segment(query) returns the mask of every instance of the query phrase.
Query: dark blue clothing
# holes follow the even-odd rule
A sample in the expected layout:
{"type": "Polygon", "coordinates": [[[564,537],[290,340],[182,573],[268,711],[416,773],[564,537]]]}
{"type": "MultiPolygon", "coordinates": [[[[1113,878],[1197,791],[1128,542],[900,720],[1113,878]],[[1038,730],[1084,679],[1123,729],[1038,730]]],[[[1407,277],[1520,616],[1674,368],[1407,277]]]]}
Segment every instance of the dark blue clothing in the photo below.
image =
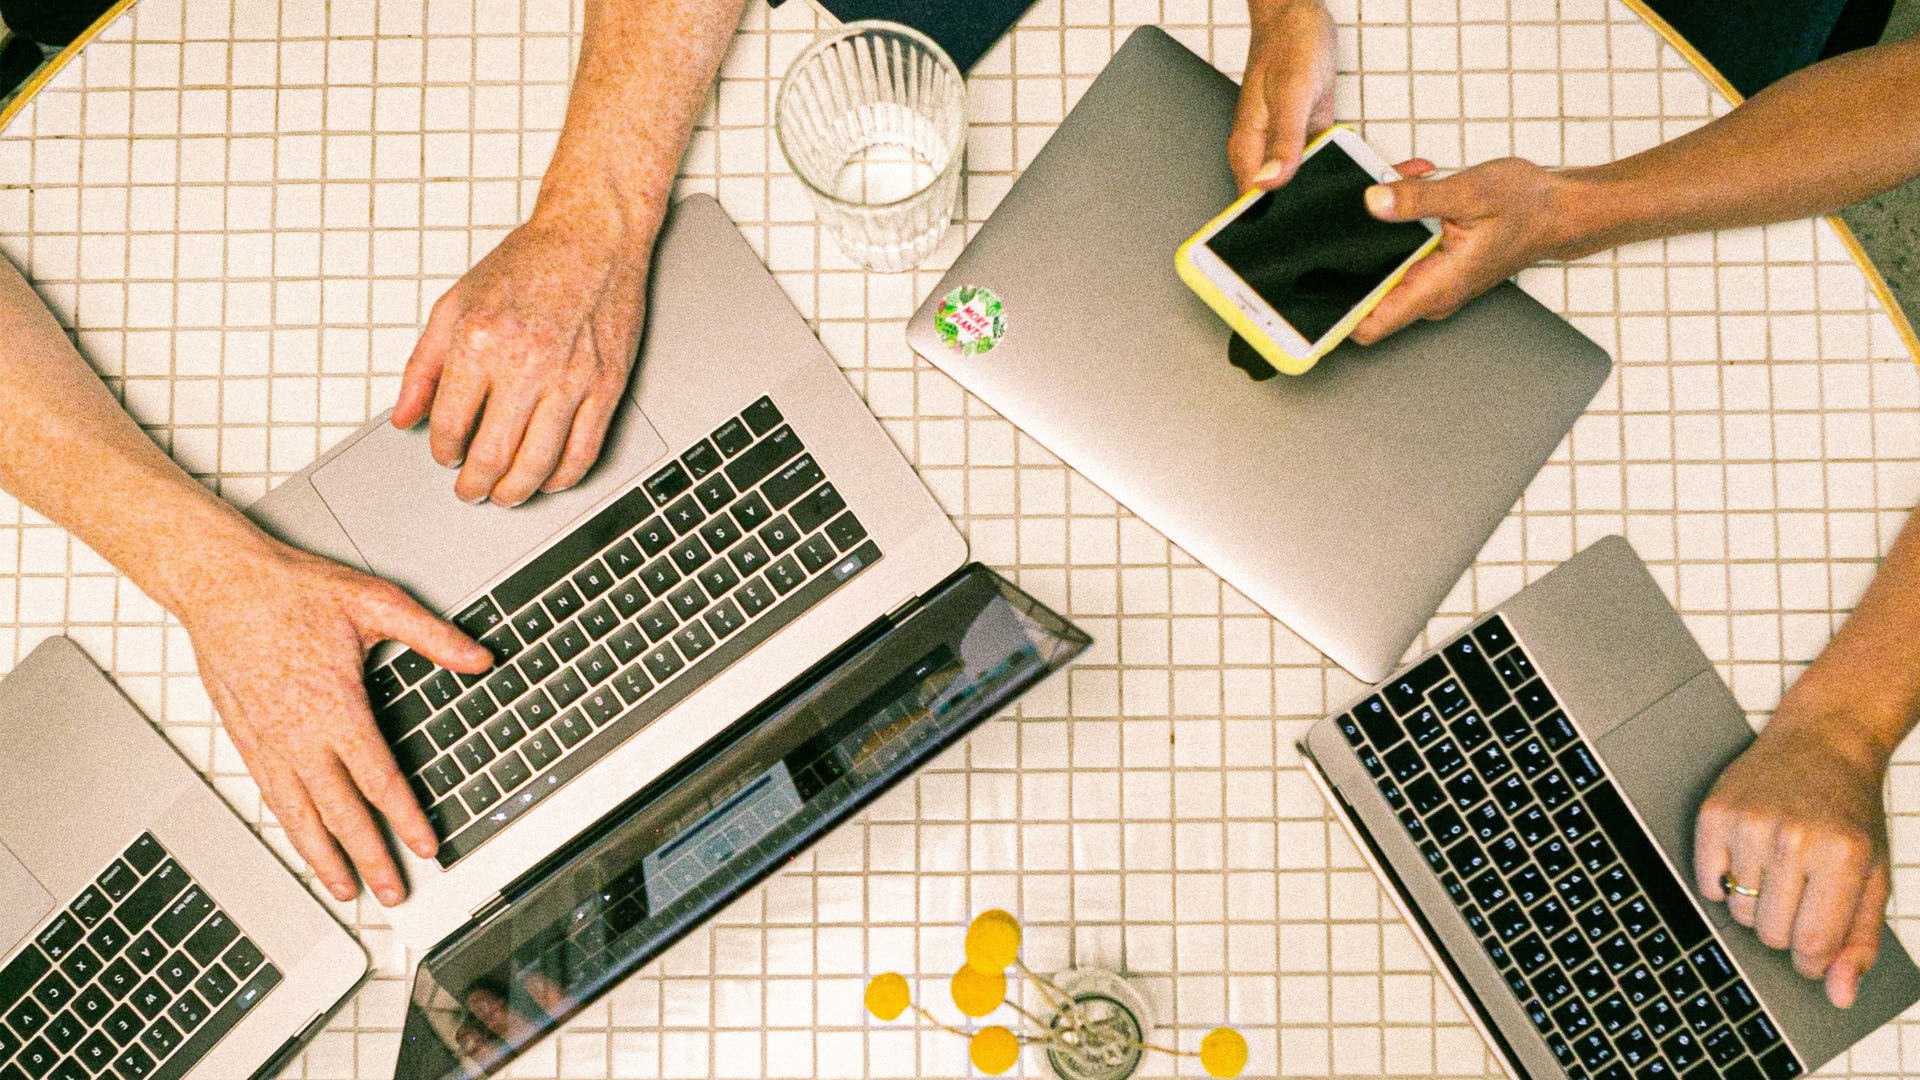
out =
{"type": "Polygon", "coordinates": [[[1648,0],[1648,6],[1663,18],[1746,98],[1782,77],[1832,55],[1876,42],[1886,26],[1893,0],[1648,0]]]}

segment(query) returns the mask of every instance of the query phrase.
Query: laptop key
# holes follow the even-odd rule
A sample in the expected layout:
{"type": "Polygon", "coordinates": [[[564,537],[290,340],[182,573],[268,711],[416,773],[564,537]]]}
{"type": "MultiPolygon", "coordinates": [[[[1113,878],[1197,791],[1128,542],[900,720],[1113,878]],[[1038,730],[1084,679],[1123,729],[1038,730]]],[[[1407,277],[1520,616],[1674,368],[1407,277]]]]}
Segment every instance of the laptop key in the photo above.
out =
{"type": "Polygon", "coordinates": [[[460,686],[458,678],[451,672],[442,670],[421,684],[420,690],[430,705],[436,708],[442,708],[452,703],[459,696],[460,686]]]}
{"type": "Polygon", "coordinates": [[[1558,706],[1542,682],[1536,680],[1515,691],[1513,697],[1531,719],[1537,721],[1547,713],[1558,706]]]}
{"type": "Polygon", "coordinates": [[[55,971],[46,975],[33,991],[34,998],[50,1015],[60,1012],[71,1002],[76,993],[76,988],[62,973],[55,971]]]}
{"type": "Polygon", "coordinates": [[[1468,697],[1456,677],[1449,677],[1428,693],[1429,701],[1439,712],[1442,717],[1451,717],[1468,706],[1468,697]]]}
{"type": "Polygon", "coordinates": [[[777,556],[784,552],[798,542],[802,534],[784,514],[775,518],[758,532],[757,536],[765,545],[771,554],[777,556]]]}
{"type": "Polygon", "coordinates": [[[559,757],[563,751],[557,739],[549,732],[543,730],[536,733],[528,739],[520,751],[533,769],[541,769],[559,757]]]}
{"type": "Polygon", "coordinates": [[[1628,1066],[1636,1068],[1645,1063],[1655,1052],[1656,1047],[1644,1028],[1635,1025],[1614,1037],[1614,1046],[1628,1066]]]}
{"type": "Polygon", "coordinates": [[[1702,990],[1680,1003],[1680,1010],[1688,1025],[1697,1034],[1704,1034],[1719,1025],[1723,1017],[1711,994],[1702,990]]]}
{"type": "Polygon", "coordinates": [[[1617,1033],[1635,1022],[1635,1013],[1621,993],[1606,994],[1593,1007],[1596,1019],[1607,1033],[1617,1033]]]}
{"type": "MultiPolygon", "coordinates": [[[[511,626],[502,626],[491,634],[480,639],[479,643],[488,649],[494,658],[496,664],[504,665],[516,657],[523,650],[524,645],[511,626]]],[[[475,676],[460,675],[461,680],[477,677],[475,676]]]]}
{"type": "Polygon", "coordinates": [[[437,759],[420,774],[435,798],[443,797],[463,780],[465,774],[452,754],[437,759]]]}
{"type": "Polygon", "coordinates": [[[484,733],[477,732],[454,749],[453,756],[469,775],[485,767],[493,758],[496,752],[486,738],[484,733]]]}
{"type": "Polygon", "coordinates": [[[1443,660],[1437,656],[1429,658],[1412,668],[1390,683],[1383,691],[1383,695],[1395,714],[1404,716],[1422,703],[1428,690],[1448,674],[1443,660]]]}
{"type": "Polygon", "coordinates": [[[1496,868],[1503,874],[1510,874],[1529,858],[1528,854],[1516,835],[1512,833],[1507,833],[1489,845],[1489,854],[1496,868]]]}
{"type": "Polygon", "coordinates": [[[1570,1036],[1577,1036],[1595,1024],[1593,1018],[1584,1002],[1577,998],[1573,998],[1564,1002],[1553,1011],[1553,1019],[1561,1031],[1570,1036]]]}
{"type": "Polygon", "coordinates": [[[1486,619],[1473,631],[1473,635],[1481,646],[1486,656],[1495,656],[1514,644],[1514,639],[1500,615],[1493,615],[1486,619]]]}
{"type": "Polygon", "coordinates": [[[554,723],[553,732],[567,748],[572,748],[592,733],[592,723],[578,710],[570,710],[554,723]]]}
{"type": "MultiPolygon", "coordinates": [[[[798,457],[765,481],[760,490],[774,509],[784,509],[823,480],[824,476],[810,453],[798,457]]],[[[794,515],[795,522],[803,533],[811,531],[811,526],[799,525],[799,517],[797,511],[794,515]]]]}
{"type": "Polygon", "coordinates": [[[461,804],[457,796],[449,797],[427,809],[425,813],[437,836],[444,840],[449,837],[461,827],[471,820],[471,816],[461,804]]]}
{"type": "Polygon", "coordinates": [[[603,600],[595,603],[582,614],[577,622],[592,640],[599,640],[619,625],[620,619],[609,603],[603,600]]]}
{"type": "Polygon", "coordinates": [[[485,688],[477,688],[459,702],[455,710],[464,724],[469,729],[477,728],[497,713],[499,708],[485,688]]]}
{"type": "Polygon", "coordinates": [[[544,688],[550,693],[557,708],[564,709],[585,693],[588,687],[584,678],[575,669],[568,669],[547,683],[544,688]]]}
{"type": "Polygon", "coordinates": [[[1639,1015],[1655,1038],[1664,1038],[1671,1032],[1684,1030],[1684,1022],[1675,1008],[1663,997],[1658,997],[1641,1007],[1639,1015]]]}
{"type": "Polygon", "coordinates": [[[224,912],[215,911],[186,942],[183,948],[202,967],[211,962],[238,936],[238,929],[224,912]]]}
{"type": "Polygon", "coordinates": [[[1424,707],[1414,711],[1405,718],[1404,724],[1408,734],[1416,744],[1424,747],[1445,733],[1446,729],[1436,711],[1430,707],[1424,707]]]}
{"type": "MultiPolygon", "coordinates": [[[[1573,980],[1583,996],[1591,1002],[1606,997],[1613,989],[1613,984],[1604,967],[1597,959],[1583,966],[1573,973],[1573,980]]],[[[1595,1015],[1601,1015],[1597,1009],[1595,1015]]]]}
{"type": "Polygon", "coordinates": [[[385,707],[376,711],[376,719],[381,730],[389,741],[395,741],[406,736],[432,715],[433,708],[419,691],[410,691],[385,707]]]}
{"type": "Polygon", "coordinates": [[[1471,770],[1462,770],[1446,782],[1446,788],[1455,806],[1463,812],[1480,803],[1488,794],[1485,787],[1477,775],[1471,770]]]}
{"type": "Polygon", "coordinates": [[[1617,949],[1618,944],[1625,943],[1628,951],[1632,953],[1631,945],[1622,938],[1611,939],[1603,944],[1600,950],[1602,960],[1611,970],[1617,960],[1622,960],[1630,966],[1623,972],[1617,973],[1619,984],[1629,1003],[1638,1009],[1655,999],[1661,992],[1658,982],[1647,967],[1639,962],[1637,953],[1623,958],[1617,949]]]}
{"type": "Polygon", "coordinates": [[[757,538],[749,538],[731,548],[727,553],[729,560],[741,576],[751,576],[770,561],[771,557],[765,548],[757,538]]]}
{"type": "Polygon", "coordinates": [[[644,630],[650,642],[657,643],[670,634],[679,622],[670,605],[663,603],[657,603],[642,613],[638,621],[639,626],[644,630]]]}
{"type": "Polygon", "coordinates": [[[1375,750],[1385,750],[1400,742],[1402,737],[1402,727],[1390,712],[1384,700],[1378,695],[1367,698],[1354,708],[1351,715],[1375,750]]]}
{"type": "Polygon", "coordinates": [[[1529,931],[1530,927],[1520,907],[1516,903],[1508,902],[1489,910],[1488,922],[1503,941],[1514,942],[1518,940],[1529,931]]]}
{"type": "Polygon", "coordinates": [[[576,620],[569,623],[553,634],[548,640],[552,647],[556,658],[561,664],[569,661],[586,649],[591,640],[576,620]]]}
{"type": "Polygon", "coordinates": [[[618,667],[606,647],[603,645],[595,647],[583,656],[573,668],[589,686],[596,686],[611,676],[618,667]]]}
{"type": "Polygon", "coordinates": [[[778,559],[768,568],[767,577],[776,590],[783,595],[790,592],[804,582],[806,575],[792,554],[778,559]]]}
{"type": "Polygon", "coordinates": [[[781,413],[768,396],[763,396],[746,408],[741,416],[756,435],[763,435],[782,420],[781,413]]]}
{"type": "Polygon", "coordinates": [[[516,717],[510,714],[502,714],[487,725],[484,731],[496,751],[504,752],[524,737],[525,729],[516,717]]]}
{"type": "Polygon", "coordinates": [[[1518,775],[1509,775],[1492,785],[1492,795],[1507,814],[1512,815],[1520,813],[1534,802],[1531,791],[1518,775]]]}
{"type": "Polygon", "coordinates": [[[809,573],[817,572],[834,561],[836,555],[830,543],[822,536],[815,535],[803,542],[796,552],[801,563],[809,573]]]}
{"type": "Polygon", "coordinates": [[[822,526],[846,508],[844,500],[832,483],[828,482],[815,489],[792,505],[789,512],[796,526],[804,532],[810,532],[822,526]]]}
{"type": "Polygon", "coordinates": [[[1604,836],[1596,831],[1575,845],[1575,852],[1581,863],[1595,877],[1603,895],[1611,905],[1620,903],[1633,891],[1630,875],[1621,867],[1613,866],[1615,855],[1604,836]]]}
{"type": "Polygon", "coordinates": [[[744,491],[754,487],[802,449],[801,441],[788,426],[781,428],[729,463],[724,471],[736,489],[744,491]]]}
{"type": "Polygon", "coordinates": [[[1555,711],[1537,723],[1536,728],[1546,744],[1549,751],[1557,753],[1564,748],[1579,741],[1579,735],[1569,719],[1561,712],[1555,711]]]}
{"type": "Polygon", "coordinates": [[[1403,743],[1385,752],[1384,760],[1395,779],[1404,784],[1409,784],[1424,772],[1424,763],[1416,748],[1409,743],[1403,743]]]}
{"type": "Polygon", "coordinates": [[[154,924],[154,932],[169,945],[177,945],[200,924],[203,919],[213,911],[214,903],[199,886],[195,885],[187,889],[154,924]]]}
{"type": "Polygon", "coordinates": [[[685,536],[668,554],[677,569],[684,574],[690,574],[706,564],[713,556],[699,536],[685,536]]]}
{"type": "Polygon", "coordinates": [[[1559,758],[1562,772],[1575,790],[1583,792],[1603,778],[1597,760],[1585,744],[1578,744],[1562,752],[1559,758]]]}
{"type": "Polygon", "coordinates": [[[1444,738],[1426,748],[1426,761],[1440,779],[1445,780],[1465,765],[1465,760],[1451,739],[1444,738]]]}
{"type": "Polygon", "coordinates": [[[92,928],[110,912],[111,904],[97,886],[89,885],[68,905],[68,911],[78,919],[84,928],[92,928]]]}
{"type": "Polygon", "coordinates": [[[668,596],[666,601],[680,620],[691,619],[707,605],[708,599],[697,579],[690,578],[668,596]]]}
{"type": "Polygon", "coordinates": [[[1528,973],[1535,972],[1551,960],[1551,954],[1537,935],[1530,933],[1509,946],[1509,951],[1522,970],[1528,973]]]}
{"type": "Polygon", "coordinates": [[[726,637],[743,625],[746,619],[730,599],[721,599],[715,606],[705,613],[704,620],[717,637],[726,637]]]}
{"type": "Polygon", "coordinates": [[[677,536],[685,536],[700,524],[706,517],[694,496],[686,495],[665,510],[664,517],[677,536]]]}
{"type": "Polygon", "coordinates": [[[646,651],[648,642],[640,627],[634,624],[624,626],[607,640],[606,645],[620,664],[627,664],[646,651]]]}
{"type": "MultiPolygon", "coordinates": [[[[1492,736],[1485,723],[1477,713],[1469,711],[1457,715],[1449,726],[1457,745],[1468,754],[1488,743],[1492,736]]],[[[1487,748],[1498,750],[1497,746],[1490,746],[1487,748]]]]}
{"type": "Polygon", "coordinates": [[[1720,1027],[1699,1038],[1702,1046],[1717,1065],[1724,1069],[1744,1056],[1745,1048],[1733,1029],[1729,1027],[1720,1027]]]}
{"type": "Polygon", "coordinates": [[[161,1013],[171,1001],[171,994],[157,977],[150,977],[132,993],[129,1001],[140,1013],[145,1020],[150,1020],[161,1013]]]}
{"type": "Polygon", "coordinates": [[[684,666],[684,662],[671,642],[661,642],[643,658],[643,662],[657,683],[667,681],[684,666]]]}
{"type": "Polygon", "coordinates": [[[176,951],[160,964],[156,974],[163,984],[175,995],[187,990],[199,971],[198,965],[181,951],[176,951]]]}
{"type": "Polygon", "coordinates": [[[1674,964],[1660,971],[1658,977],[1670,997],[1677,1001],[1683,1001],[1702,990],[1702,984],[1696,975],[1684,964],[1674,964]]]}
{"type": "Polygon", "coordinates": [[[700,622],[689,622],[673,635],[673,640],[685,657],[690,660],[695,659],[709,649],[714,643],[712,636],[700,622]]]}
{"type": "Polygon", "coordinates": [[[1489,743],[1470,755],[1470,761],[1482,779],[1488,782],[1497,781],[1511,772],[1513,767],[1504,750],[1496,743],[1489,743]]]}
{"type": "Polygon", "coordinates": [[[1508,692],[1487,662],[1479,644],[1468,636],[1456,639],[1443,647],[1441,652],[1477,706],[1484,712],[1492,712],[1506,705],[1510,699],[1508,692]]]}
{"type": "Polygon", "coordinates": [[[708,596],[715,600],[722,599],[739,581],[739,576],[728,560],[716,560],[699,572],[698,578],[707,592],[708,596]]]}
{"type": "Polygon", "coordinates": [[[1534,675],[1534,670],[1529,660],[1523,653],[1516,649],[1501,655],[1493,661],[1493,667],[1508,687],[1516,687],[1532,679],[1534,675]]]}
{"type": "MultiPolygon", "coordinates": [[[[724,475],[717,474],[707,477],[694,487],[694,494],[708,514],[717,514],[733,500],[736,493],[724,475]]],[[[733,528],[734,524],[729,517],[723,515],[716,520],[726,523],[729,528],[733,528]]]]}
{"type": "Polygon", "coordinates": [[[132,892],[116,911],[116,917],[130,930],[142,929],[173,901],[188,883],[187,875],[173,860],[167,859],[136,889],[132,892]]]}
{"type": "Polygon", "coordinates": [[[165,1059],[179,1044],[182,1037],[180,1030],[165,1017],[157,1018],[142,1034],[141,1043],[158,1058],[165,1059]]]}
{"type": "Polygon", "coordinates": [[[670,558],[664,556],[647,565],[641,572],[640,579],[655,598],[663,596],[683,577],[670,558]]]}
{"type": "Polygon", "coordinates": [[[208,968],[194,984],[194,990],[212,1008],[216,1009],[238,988],[238,981],[221,965],[216,963],[208,968]]]}
{"type": "Polygon", "coordinates": [[[517,752],[508,752],[488,771],[502,793],[511,792],[532,776],[532,770],[517,752]]]}
{"type": "MultiPolygon", "coordinates": [[[[98,983],[86,987],[76,997],[71,1011],[85,1023],[89,1025],[98,1023],[112,1011],[115,1001],[98,983]]],[[[0,1047],[0,1053],[4,1053],[4,1049],[0,1047]]]]}
{"type": "Polygon", "coordinates": [[[365,679],[365,686],[370,701],[375,709],[384,707],[398,697],[406,689],[398,677],[390,668],[384,666],[369,672],[365,679]]]}
{"type": "Polygon", "coordinates": [[[1739,1022],[1760,1006],[1745,982],[1736,981],[1717,992],[1714,997],[1728,1021],[1739,1022]]]}
{"type": "Polygon", "coordinates": [[[734,591],[733,596],[745,615],[750,618],[771,605],[777,597],[764,578],[755,577],[748,580],[734,591]]]}
{"type": "Polygon", "coordinates": [[[1503,745],[1510,747],[1525,740],[1533,734],[1532,726],[1517,706],[1510,706],[1490,715],[1488,721],[1489,727],[1500,740],[1503,745]]]}
{"type": "Polygon", "coordinates": [[[663,505],[670,501],[691,486],[693,482],[679,462],[675,461],[650,476],[643,482],[643,486],[656,505],[663,505]]]}
{"type": "Polygon", "coordinates": [[[36,937],[36,941],[49,959],[58,960],[81,941],[85,930],[79,920],[69,913],[63,912],[36,937]]]}
{"type": "Polygon", "coordinates": [[[502,622],[503,617],[499,609],[490,598],[483,597],[455,616],[452,621],[469,636],[477,639],[486,635],[502,622]]]}
{"type": "Polygon", "coordinates": [[[636,663],[623,668],[610,685],[624,703],[631,706],[652,689],[652,683],[640,664],[636,663]]]}
{"type": "Polygon", "coordinates": [[[646,606],[652,597],[636,579],[624,581],[616,585],[607,598],[622,619],[631,618],[646,606]]]}
{"type": "Polygon", "coordinates": [[[1535,855],[1543,870],[1550,877],[1557,877],[1575,865],[1576,860],[1568,846],[1557,838],[1553,838],[1537,849],[1535,855]]]}
{"type": "Polygon", "coordinates": [[[127,1046],[115,1060],[114,1066],[122,1080],[143,1080],[151,1074],[157,1063],[141,1046],[127,1046]]]}
{"type": "Polygon", "coordinates": [[[1736,1025],[1738,1033],[1750,1051],[1756,1054],[1764,1053],[1768,1048],[1781,1041],[1781,1036],[1768,1015],[1764,1012],[1759,1012],[1736,1025]]]}
{"type": "Polygon", "coordinates": [[[1692,951],[1689,956],[1689,961],[1707,986],[1716,988],[1730,979],[1734,978],[1736,974],[1730,962],[1717,943],[1711,942],[1692,951]]]}
{"type": "Polygon", "coordinates": [[[622,709],[616,694],[611,687],[597,689],[582,701],[580,708],[596,726],[604,725],[615,717],[622,709]]]}
{"type": "Polygon", "coordinates": [[[499,790],[488,776],[482,775],[475,778],[460,790],[460,797],[469,810],[477,815],[482,814],[500,798],[499,790]]]}
{"type": "Polygon", "coordinates": [[[754,436],[739,418],[731,418],[714,431],[710,437],[714,445],[726,456],[732,457],[752,444],[754,436]]]}
{"type": "Polygon", "coordinates": [[[662,517],[654,517],[636,528],[631,537],[640,547],[644,555],[648,557],[657,556],[669,546],[673,539],[673,533],[670,527],[662,517]]]}
{"type": "Polygon", "coordinates": [[[1496,804],[1487,801],[1465,815],[1470,832],[1483,843],[1489,842],[1506,830],[1507,821],[1496,804]]]}

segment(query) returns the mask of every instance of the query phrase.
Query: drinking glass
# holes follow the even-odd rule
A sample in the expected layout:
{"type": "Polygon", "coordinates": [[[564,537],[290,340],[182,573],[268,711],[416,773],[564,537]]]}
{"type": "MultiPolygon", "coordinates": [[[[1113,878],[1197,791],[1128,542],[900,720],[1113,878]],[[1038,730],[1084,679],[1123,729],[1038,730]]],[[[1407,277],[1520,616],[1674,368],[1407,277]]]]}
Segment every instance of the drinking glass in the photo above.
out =
{"type": "Polygon", "coordinates": [[[782,81],[776,104],[775,131],[786,160],[808,190],[822,224],[850,259],[874,271],[895,272],[913,267],[930,256],[950,221],[957,195],[965,131],[965,91],[961,74],[943,49],[926,35],[898,23],[870,20],[850,23],[823,35],[795,60],[782,81]]]}

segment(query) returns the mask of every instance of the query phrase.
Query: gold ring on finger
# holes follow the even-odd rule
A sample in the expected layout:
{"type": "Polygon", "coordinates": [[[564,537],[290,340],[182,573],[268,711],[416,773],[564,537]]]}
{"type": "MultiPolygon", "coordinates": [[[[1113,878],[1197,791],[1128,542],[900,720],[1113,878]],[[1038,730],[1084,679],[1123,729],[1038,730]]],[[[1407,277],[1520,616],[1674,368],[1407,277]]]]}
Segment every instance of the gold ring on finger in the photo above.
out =
{"type": "Polygon", "coordinates": [[[1752,888],[1742,885],[1729,875],[1723,874],[1721,878],[1721,883],[1725,891],[1731,894],[1749,897],[1757,897],[1761,894],[1759,888],[1752,888]]]}

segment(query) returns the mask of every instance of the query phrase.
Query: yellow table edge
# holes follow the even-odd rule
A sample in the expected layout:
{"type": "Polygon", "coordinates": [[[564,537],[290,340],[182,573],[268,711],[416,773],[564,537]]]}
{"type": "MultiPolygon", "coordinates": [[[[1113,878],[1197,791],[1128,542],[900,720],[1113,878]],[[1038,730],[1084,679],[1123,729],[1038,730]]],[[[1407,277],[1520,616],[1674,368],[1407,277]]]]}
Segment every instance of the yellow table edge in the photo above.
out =
{"type": "Polygon", "coordinates": [[[133,5],[136,0],[118,0],[115,4],[102,15],[72,42],[40,67],[22,86],[0,111],[0,132],[4,130],[11,121],[37,93],[56,74],[106,27],[124,11],[133,5]]]}
{"type": "MultiPolygon", "coordinates": [[[[1867,256],[1850,227],[1838,214],[1825,217],[1865,277],[1870,288],[1881,304],[1916,364],[1920,366],[1920,335],[1897,301],[1883,275],[1867,256]]],[[[1671,45],[1734,106],[1740,104],[1744,98],[1719,71],[1669,24],[1642,0],[1620,0],[1671,45]]]]}
{"type": "MultiPolygon", "coordinates": [[[[1826,219],[1863,274],[1916,364],[1920,366],[1920,335],[1896,300],[1886,280],[1865,253],[1848,224],[1837,215],[1828,215],[1826,219]]],[[[0,111],[1,132],[47,82],[119,15],[134,4],[135,0],[118,0],[95,23],[36,72],[0,111]]],[[[1735,106],[1744,99],[1716,68],[1643,0],[1621,0],[1625,5],[1678,51],[1705,78],[1735,106]]]]}

